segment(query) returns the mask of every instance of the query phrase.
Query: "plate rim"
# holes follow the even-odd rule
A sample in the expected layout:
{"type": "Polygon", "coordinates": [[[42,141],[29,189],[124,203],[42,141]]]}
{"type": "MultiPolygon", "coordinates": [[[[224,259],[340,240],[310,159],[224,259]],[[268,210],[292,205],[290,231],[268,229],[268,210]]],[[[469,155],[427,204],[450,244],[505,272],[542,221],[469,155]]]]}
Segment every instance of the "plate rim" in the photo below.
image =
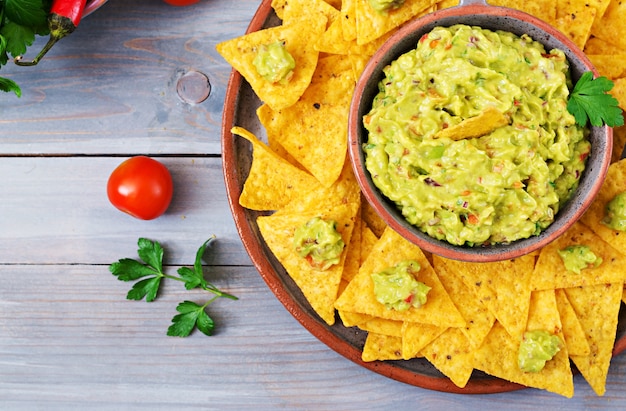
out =
{"type": "MultiPolygon", "coordinates": [[[[291,296],[283,286],[281,280],[269,261],[269,257],[256,235],[249,219],[251,212],[238,204],[242,183],[237,166],[237,151],[235,145],[236,136],[231,133],[231,129],[235,124],[240,92],[245,80],[235,69],[231,69],[225,95],[221,129],[222,165],[228,203],[241,241],[253,264],[272,293],[295,319],[311,334],[332,350],[360,366],[376,373],[406,384],[435,391],[460,394],[495,394],[525,389],[529,387],[489,375],[484,378],[471,378],[463,388],[456,386],[448,377],[424,375],[396,365],[406,360],[365,362],[361,358],[362,351],[334,333],[319,319],[306,312],[291,296]]],[[[262,29],[272,14],[271,0],[263,0],[253,16],[246,30],[246,34],[262,29]]],[[[620,339],[616,339],[613,354],[615,356],[626,350],[626,335],[620,339]]]]}

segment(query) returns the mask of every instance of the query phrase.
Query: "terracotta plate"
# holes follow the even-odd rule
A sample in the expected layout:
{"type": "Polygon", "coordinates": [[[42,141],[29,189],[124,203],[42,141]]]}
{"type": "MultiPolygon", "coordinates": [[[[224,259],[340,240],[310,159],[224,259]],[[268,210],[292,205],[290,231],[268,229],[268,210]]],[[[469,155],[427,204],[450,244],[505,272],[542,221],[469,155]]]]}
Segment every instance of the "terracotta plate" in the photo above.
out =
{"type": "MultiPolygon", "coordinates": [[[[262,139],[266,139],[266,135],[256,116],[256,110],[261,104],[249,85],[237,72],[233,71],[229,81],[225,102],[222,129],[222,143],[223,167],[228,198],[236,226],[244,246],[260,274],[276,297],[299,322],[310,332],[329,347],[350,360],[377,373],[402,382],[428,389],[447,392],[470,394],[496,393],[517,390],[525,387],[475,371],[465,388],[459,388],[424,359],[414,359],[407,361],[362,362],[361,355],[366,333],[355,327],[345,328],[338,319],[334,326],[329,326],[315,314],[298,288],[264,243],[255,221],[259,213],[254,211],[245,209],[238,204],[238,199],[251,165],[252,153],[249,143],[245,140],[232,135],[229,130],[235,125],[246,128],[262,139]]],[[[273,12],[270,1],[264,0],[249,25],[247,32],[257,31],[263,28],[279,25],[280,21],[273,12]]],[[[621,309],[616,342],[614,355],[626,350],[626,311],[621,309]]]]}

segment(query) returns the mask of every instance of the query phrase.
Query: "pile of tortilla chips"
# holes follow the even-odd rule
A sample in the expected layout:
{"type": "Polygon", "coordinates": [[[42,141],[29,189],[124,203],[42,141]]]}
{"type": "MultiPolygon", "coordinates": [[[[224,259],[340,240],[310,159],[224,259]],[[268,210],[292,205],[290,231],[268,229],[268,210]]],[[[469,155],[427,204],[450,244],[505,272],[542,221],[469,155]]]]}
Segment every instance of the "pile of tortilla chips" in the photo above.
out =
{"type": "MultiPolygon", "coordinates": [[[[574,394],[572,363],[598,395],[603,395],[614,343],[620,305],[626,298],[624,284],[626,277],[626,235],[600,224],[607,202],[626,188],[626,160],[618,161],[626,140],[626,126],[616,130],[613,164],[600,194],[586,215],[559,239],[537,252],[514,260],[492,263],[463,263],[428,254],[390,230],[363,200],[347,157],[347,119],[351,94],[359,74],[371,55],[401,24],[432,11],[457,5],[455,0],[406,0],[401,8],[381,14],[372,10],[367,0],[273,0],[272,5],[282,24],[217,44],[217,51],[246,79],[263,103],[256,113],[267,134],[267,143],[239,126],[231,131],[251,142],[253,153],[251,168],[238,202],[245,208],[270,212],[258,217],[257,224],[266,243],[301,290],[317,314],[331,326],[338,316],[346,327],[357,327],[369,333],[361,357],[365,361],[423,357],[460,387],[465,387],[474,369],[530,387],[544,389],[570,398],[574,394]],[[432,288],[425,305],[402,312],[389,310],[375,299],[371,274],[411,258],[422,265],[417,279],[432,288]],[[334,220],[346,246],[339,263],[326,271],[317,271],[294,251],[293,232],[315,215],[334,220]],[[525,330],[545,329],[561,337],[564,346],[540,373],[521,372],[517,362],[518,347],[525,330]],[[281,40],[297,62],[290,82],[270,84],[257,74],[252,63],[258,46],[281,40]],[[572,244],[587,244],[604,263],[576,274],[566,271],[557,251],[572,244]]],[[[517,3],[518,7],[558,27],[586,52],[601,73],[616,83],[612,93],[626,109],[626,7],[626,3],[616,0],[536,0],[517,3]]],[[[503,0],[492,0],[492,4],[507,5],[503,0]]]]}

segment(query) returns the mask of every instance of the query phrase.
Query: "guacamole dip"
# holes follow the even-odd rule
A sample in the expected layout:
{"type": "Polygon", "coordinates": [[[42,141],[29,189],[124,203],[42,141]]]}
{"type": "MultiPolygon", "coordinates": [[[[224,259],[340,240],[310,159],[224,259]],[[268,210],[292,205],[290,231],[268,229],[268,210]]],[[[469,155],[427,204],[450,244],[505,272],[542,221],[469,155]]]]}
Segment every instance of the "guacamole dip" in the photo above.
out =
{"type": "Polygon", "coordinates": [[[603,260],[592,251],[588,245],[573,245],[557,251],[563,262],[567,271],[569,271],[580,274],[583,269],[595,267],[599,266],[603,260]]]}
{"type": "Polygon", "coordinates": [[[286,83],[293,75],[293,71],[295,67],[295,61],[292,55],[286,50],[284,42],[278,41],[276,42],[260,46],[254,59],[253,64],[258,73],[268,81],[272,83],[286,83]]]}
{"type": "Polygon", "coordinates": [[[397,205],[408,222],[435,238],[457,245],[473,246],[506,243],[536,235],[552,223],[559,209],[576,188],[590,148],[586,130],[578,126],[566,107],[571,84],[568,61],[561,50],[546,51],[543,46],[526,35],[519,37],[507,32],[496,32],[464,25],[438,27],[420,39],[417,48],[403,55],[386,67],[370,112],[362,118],[369,135],[363,147],[366,157],[366,167],[379,190],[397,205]],[[481,131],[481,121],[475,120],[494,110],[506,118],[506,122],[492,121],[498,126],[479,136],[451,138],[440,131],[454,127],[462,132],[465,124],[481,131]]]}
{"type": "Polygon", "coordinates": [[[614,197],[606,206],[606,214],[603,223],[613,230],[622,231],[626,231],[626,192],[621,192],[614,197]]]}
{"type": "Polygon", "coordinates": [[[294,247],[297,253],[303,258],[307,259],[311,266],[321,271],[329,269],[333,265],[338,264],[345,245],[341,235],[336,229],[336,222],[331,220],[326,220],[319,217],[314,217],[303,225],[297,228],[294,235],[294,247]]]}
{"type": "Polygon", "coordinates": [[[416,280],[415,276],[420,271],[421,267],[417,261],[411,260],[407,260],[401,262],[394,266],[377,273],[372,273],[371,276],[374,286],[374,292],[376,299],[388,309],[393,309],[399,311],[405,311],[412,307],[418,308],[427,302],[427,295],[431,288],[423,283],[416,280]]]}
{"type": "Polygon", "coordinates": [[[538,372],[543,369],[547,361],[551,360],[561,349],[561,340],[558,336],[543,330],[526,331],[519,348],[518,357],[518,364],[520,369],[525,372],[538,372]]]}

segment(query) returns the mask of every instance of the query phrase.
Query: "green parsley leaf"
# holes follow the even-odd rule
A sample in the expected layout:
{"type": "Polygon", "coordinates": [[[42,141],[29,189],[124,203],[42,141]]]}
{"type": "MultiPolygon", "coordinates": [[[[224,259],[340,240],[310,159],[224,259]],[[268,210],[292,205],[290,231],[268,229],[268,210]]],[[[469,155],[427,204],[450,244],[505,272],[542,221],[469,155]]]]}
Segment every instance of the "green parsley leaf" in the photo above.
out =
{"type": "Polygon", "coordinates": [[[34,27],[46,26],[49,6],[46,6],[46,2],[42,0],[4,0],[4,11],[6,18],[20,25],[34,27]]]}
{"type": "Polygon", "coordinates": [[[215,295],[202,305],[189,301],[185,301],[179,304],[177,308],[178,313],[172,320],[172,325],[168,328],[167,335],[184,337],[188,335],[196,328],[208,336],[212,335],[215,324],[206,311],[209,304],[221,297],[237,300],[235,296],[220,290],[214,285],[206,281],[203,270],[202,260],[207,248],[216,237],[212,236],[200,246],[196,253],[193,269],[186,267],[181,267],[177,270],[178,276],[169,275],[164,272],[163,267],[164,249],[158,242],[143,238],[139,238],[137,252],[142,262],[128,258],[121,259],[109,265],[109,271],[121,281],[133,281],[138,280],[127,294],[126,298],[130,300],[145,300],[150,303],[157,298],[160,286],[164,278],[183,282],[187,290],[197,288],[210,292],[215,295]]]}
{"type": "Polygon", "coordinates": [[[172,324],[168,327],[167,335],[170,336],[186,337],[197,327],[200,331],[209,336],[211,335],[214,328],[214,322],[208,315],[205,310],[207,304],[201,305],[191,301],[183,301],[178,305],[176,309],[180,314],[175,315],[172,319],[172,324]]]}
{"type": "Polygon", "coordinates": [[[6,51],[14,57],[24,54],[28,47],[32,45],[35,39],[35,34],[33,30],[27,26],[23,26],[11,21],[3,25],[3,26],[0,30],[0,34],[7,39],[6,47],[6,51]]]}
{"type": "Polygon", "coordinates": [[[593,73],[589,71],[584,73],[578,81],[573,89],[567,104],[568,111],[574,116],[576,123],[582,127],[586,126],[589,121],[592,126],[600,127],[605,124],[611,127],[616,127],[624,124],[624,120],[622,110],[619,106],[619,102],[611,95],[607,93],[613,88],[614,83],[604,76],[593,79],[593,73]]]}
{"type": "Polygon", "coordinates": [[[0,90],[6,92],[11,92],[11,91],[15,93],[17,97],[21,97],[21,90],[17,83],[15,81],[5,78],[0,77],[0,90]]]}

